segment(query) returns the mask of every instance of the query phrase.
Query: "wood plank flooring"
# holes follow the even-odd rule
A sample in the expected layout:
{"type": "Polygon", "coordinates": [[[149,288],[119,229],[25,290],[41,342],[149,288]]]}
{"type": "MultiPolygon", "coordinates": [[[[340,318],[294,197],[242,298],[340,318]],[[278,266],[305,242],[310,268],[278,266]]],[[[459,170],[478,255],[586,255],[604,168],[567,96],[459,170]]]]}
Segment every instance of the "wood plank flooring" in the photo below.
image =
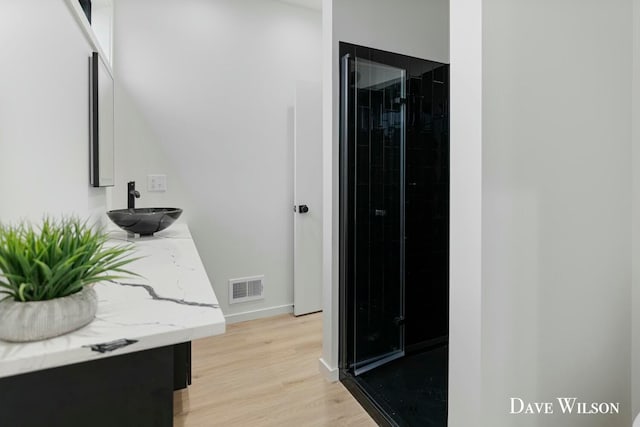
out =
{"type": "Polygon", "coordinates": [[[174,393],[174,423],[175,427],[210,426],[248,427],[277,426],[376,426],[374,422],[349,393],[340,383],[329,383],[322,378],[318,370],[318,361],[321,351],[321,312],[297,318],[291,315],[286,315],[229,325],[226,334],[193,342],[193,383],[188,389],[174,393]]]}

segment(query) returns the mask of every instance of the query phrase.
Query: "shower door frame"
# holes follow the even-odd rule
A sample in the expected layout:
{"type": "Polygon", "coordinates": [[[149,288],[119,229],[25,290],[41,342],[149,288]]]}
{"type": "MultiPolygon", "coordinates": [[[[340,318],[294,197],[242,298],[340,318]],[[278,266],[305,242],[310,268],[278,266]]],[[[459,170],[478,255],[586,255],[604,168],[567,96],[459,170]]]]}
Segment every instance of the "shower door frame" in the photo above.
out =
{"type": "Polygon", "coordinates": [[[353,303],[352,299],[355,294],[355,289],[350,291],[347,286],[353,265],[351,258],[355,258],[349,215],[351,211],[349,204],[352,197],[352,179],[355,179],[355,172],[350,169],[354,167],[354,159],[350,159],[349,146],[346,142],[350,140],[348,121],[349,109],[353,107],[347,103],[347,99],[341,95],[349,90],[349,80],[348,73],[349,61],[360,59],[366,62],[375,63],[402,71],[404,80],[403,88],[406,84],[407,70],[398,64],[400,55],[365,47],[340,42],[340,99],[340,240],[340,290],[341,368],[349,371],[356,376],[404,356],[404,298],[405,208],[404,203],[405,197],[406,107],[401,100],[403,129],[400,142],[399,171],[399,197],[400,201],[399,212],[399,266],[400,274],[398,291],[400,295],[398,337],[399,349],[367,360],[357,361],[356,345],[348,343],[349,335],[348,328],[354,328],[355,319],[347,319],[347,304],[353,303]],[[357,55],[358,48],[366,53],[366,57],[357,55]]]}

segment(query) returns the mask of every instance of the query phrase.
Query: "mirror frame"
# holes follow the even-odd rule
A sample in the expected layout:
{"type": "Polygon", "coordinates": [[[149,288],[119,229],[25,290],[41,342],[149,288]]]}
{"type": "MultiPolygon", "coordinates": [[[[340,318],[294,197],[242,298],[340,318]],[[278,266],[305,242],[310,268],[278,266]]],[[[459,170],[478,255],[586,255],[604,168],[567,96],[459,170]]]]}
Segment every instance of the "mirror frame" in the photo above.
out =
{"type": "Polygon", "coordinates": [[[90,96],[89,120],[90,138],[89,150],[90,156],[90,184],[94,187],[110,187],[114,186],[115,178],[115,172],[114,121],[107,125],[111,128],[109,133],[111,136],[111,158],[112,156],[110,179],[104,179],[101,175],[101,170],[104,166],[104,159],[101,163],[100,152],[100,145],[106,134],[104,124],[100,119],[100,111],[105,106],[100,97],[100,81],[103,79],[110,79],[111,83],[111,89],[110,93],[111,99],[110,107],[112,110],[112,117],[115,119],[114,85],[112,76],[108,68],[102,59],[98,52],[94,52],[90,58],[90,69],[89,73],[90,77],[90,88],[89,92],[90,96]]]}

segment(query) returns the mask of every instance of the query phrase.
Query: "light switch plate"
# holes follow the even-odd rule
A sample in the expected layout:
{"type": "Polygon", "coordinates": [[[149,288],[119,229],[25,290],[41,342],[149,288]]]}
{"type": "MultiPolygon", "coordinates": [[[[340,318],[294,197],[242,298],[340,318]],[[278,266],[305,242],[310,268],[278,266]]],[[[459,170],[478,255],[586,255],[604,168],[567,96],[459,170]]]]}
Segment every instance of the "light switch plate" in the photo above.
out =
{"type": "Polygon", "coordinates": [[[147,175],[147,191],[152,192],[163,192],[167,191],[167,179],[166,175],[157,174],[147,175]]]}

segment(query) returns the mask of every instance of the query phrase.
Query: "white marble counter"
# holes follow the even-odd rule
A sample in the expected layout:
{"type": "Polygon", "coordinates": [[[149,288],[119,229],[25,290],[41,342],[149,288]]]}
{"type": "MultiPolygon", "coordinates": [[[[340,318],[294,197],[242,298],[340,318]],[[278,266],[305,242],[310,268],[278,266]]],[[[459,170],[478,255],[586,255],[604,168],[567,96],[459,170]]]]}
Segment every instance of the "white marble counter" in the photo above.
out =
{"type": "Polygon", "coordinates": [[[135,255],[144,257],[126,267],[130,270],[139,274],[142,278],[123,279],[115,283],[101,283],[94,286],[99,300],[96,319],[87,326],[69,334],[38,342],[19,344],[0,341],[0,377],[3,377],[160,347],[224,333],[225,321],[187,226],[178,222],[170,228],[151,237],[128,239],[125,232],[117,231],[112,232],[114,241],[127,240],[135,244],[135,255]],[[90,347],[122,339],[136,341],[112,351],[100,352],[90,347]]]}

